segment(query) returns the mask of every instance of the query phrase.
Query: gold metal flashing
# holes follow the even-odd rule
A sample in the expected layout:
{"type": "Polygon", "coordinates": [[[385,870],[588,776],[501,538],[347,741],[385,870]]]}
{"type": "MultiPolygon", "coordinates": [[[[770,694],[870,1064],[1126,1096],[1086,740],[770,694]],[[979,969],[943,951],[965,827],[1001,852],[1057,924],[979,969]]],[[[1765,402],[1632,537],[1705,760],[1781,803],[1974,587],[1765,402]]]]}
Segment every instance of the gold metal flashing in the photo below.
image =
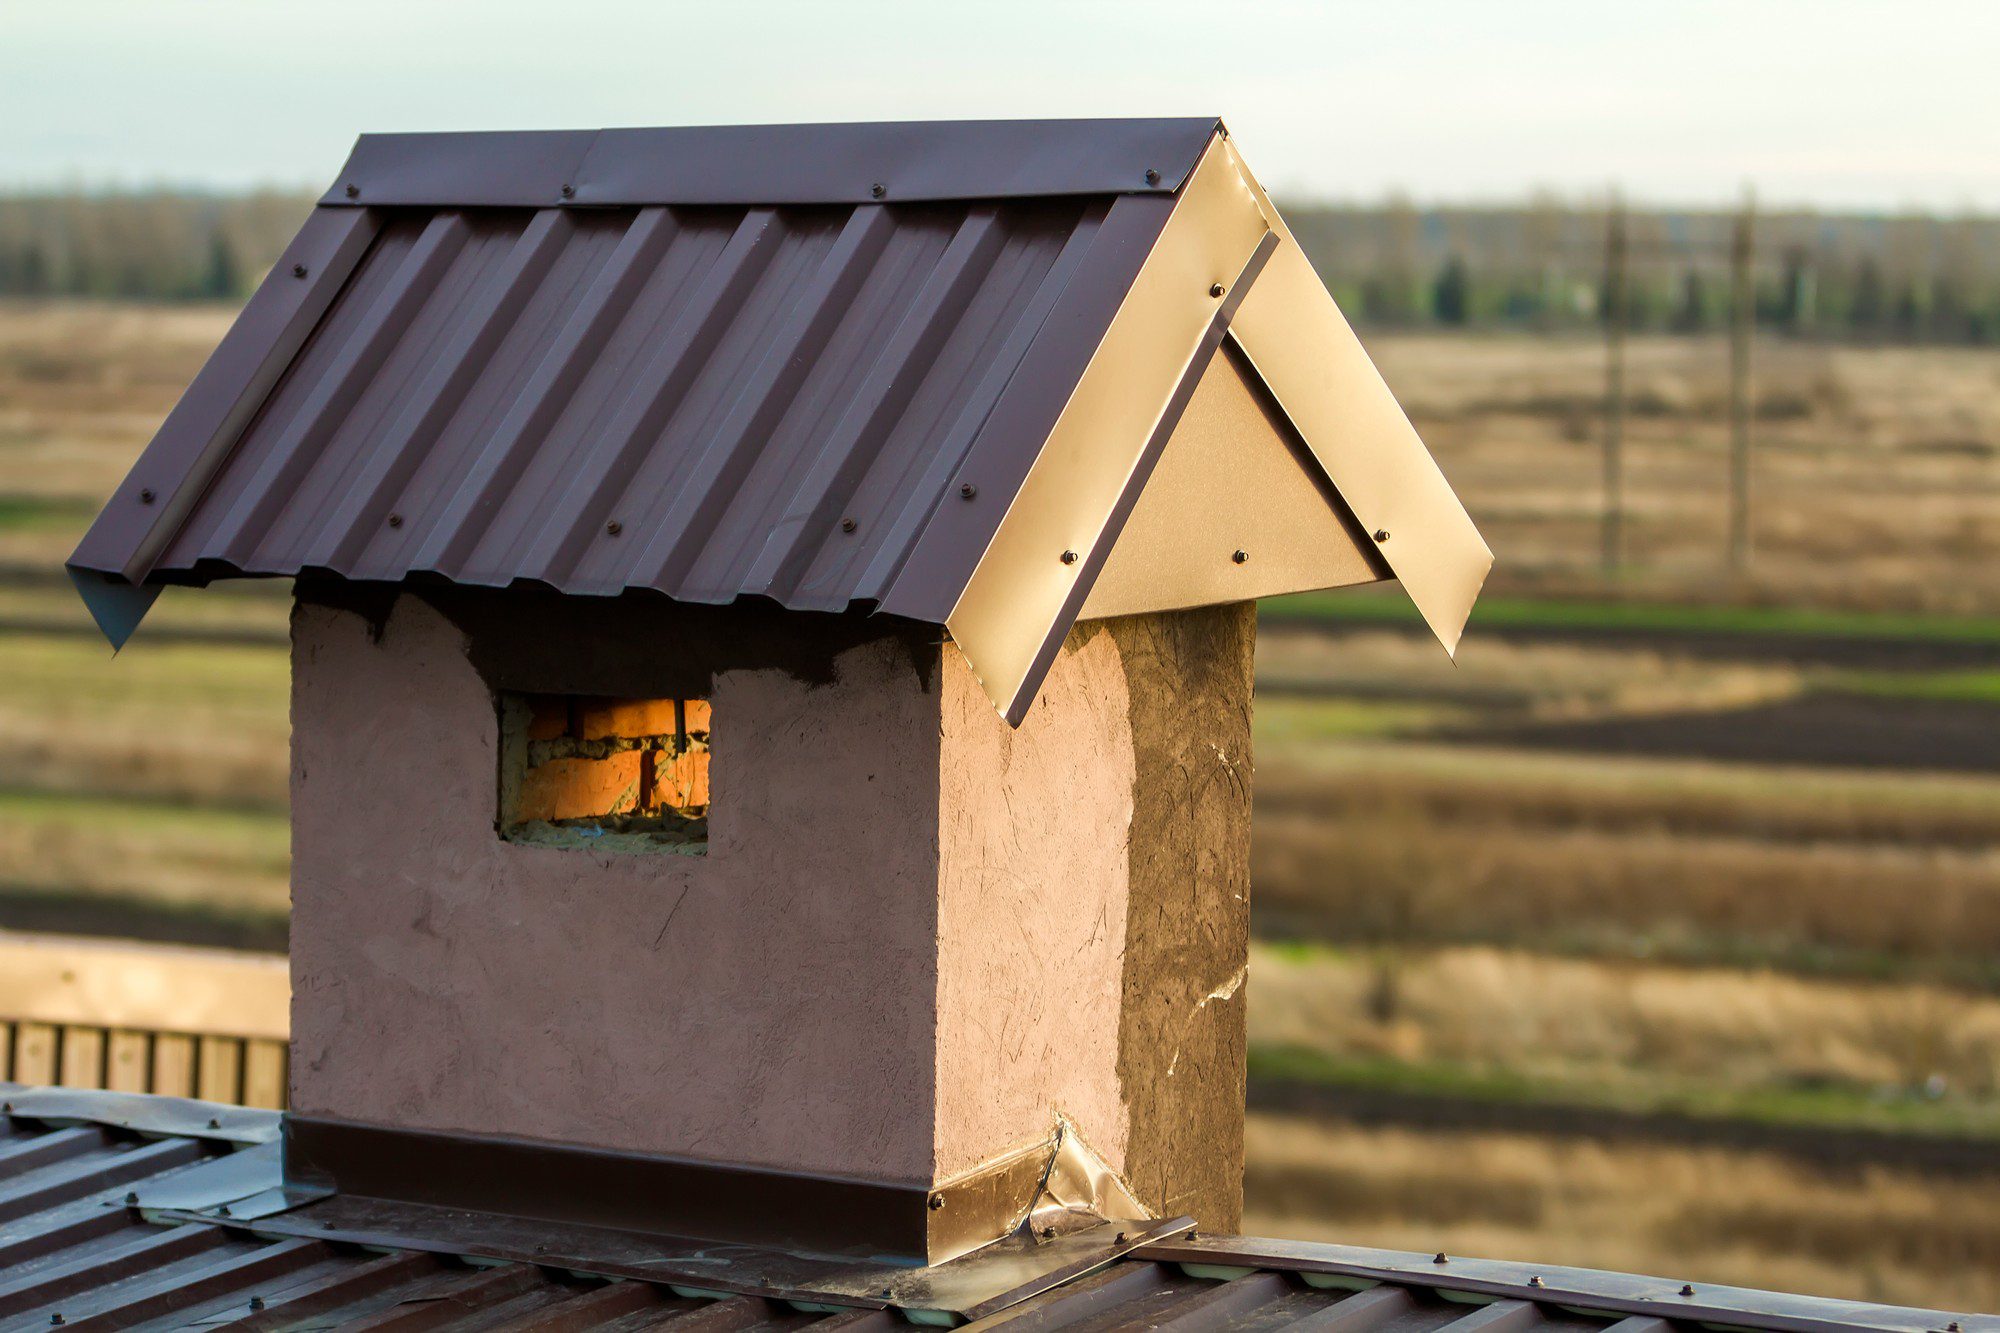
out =
{"type": "Polygon", "coordinates": [[[1454,651],[1494,556],[1298,245],[1286,236],[1231,319],[1230,335],[1313,453],[1364,530],[1376,535],[1377,549],[1448,653],[1454,651]]]}
{"type": "Polygon", "coordinates": [[[946,623],[989,697],[1010,723],[1019,724],[1069,624],[1078,619],[1186,608],[1397,577],[1447,651],[1453,653],[1493,556],[1308,261],[1223,133],[1204,154],[946,623]]]}
{"type": "Polygon", "coordinates": [[[1059,639],[1101,561],[1114,516],[1158,427],[1219,318],[1219,313],[1272,228],[1226,138],[1218,135],[1198,163],[1175,208],[946,623],[996,708],[1017,724],[1032,699],[1052,633],[1059,639]],[[1086,552],[1090,559],[1062,559],[1065,552],[1086,552]]]}
{"type": "Polygon", "coordinates": [[[1375,581],[1390,576],[1314,458],[1239,356],[1226,345],[1215,353],[1084,602],[1080,620],[1195,607],[1375,581]]]}

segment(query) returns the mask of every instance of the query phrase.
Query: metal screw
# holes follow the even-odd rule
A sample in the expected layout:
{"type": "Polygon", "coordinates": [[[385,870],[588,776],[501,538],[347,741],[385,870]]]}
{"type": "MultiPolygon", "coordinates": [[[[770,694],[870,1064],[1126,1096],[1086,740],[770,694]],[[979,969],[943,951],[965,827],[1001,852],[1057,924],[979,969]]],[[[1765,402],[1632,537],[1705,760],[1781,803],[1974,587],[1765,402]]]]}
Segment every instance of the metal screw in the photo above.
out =
{"type": "Polygon", "coordinates": [[[1543,1279],[1538,1275],[1531,1275],[1528,1279],[1528,1284],[1530,1287],[1539,1288],[1543,1286],[1543,1279]]]}
{"type": "Polygon", "coordinates": [[[142,488],[139,497],[141,503],[146,504],[151,504],[156,497],[154,491],[150,488],[142,488]]]}
{"type": "Polygon", "coordinates": [[[615,519],[606,522],[605,530],[608,535],[615,536],[622,532],[622,523],[615,519]]]}
{"type": "Polygon", "coordinates": [[[6,1102],[0,1102],[0,1112],[9,1113],[13,1112],[13,1104],[10,1101],[6,1102]]]}
{"type": "Polygon", "coordinates": [[[1683,1284],[1678,1293],[1683,1297],[1692,1297],[1695,1293],[1694,1287],[1690,1284],[1683,1284]]]}
{"type": "Polygon", "coordinates": [[[1384,529],[1377,529],[1373,534],[1373,539],[1379,543],[1384,543],[1391,538],[1388,530],[1384,529]]]}
{"type": "Polygon", "coordinates": [[[1248,555],[1246,551],[1240,549],[1233,551],[1232,558],[1233,562],[1239,564],[1245,563],[1248,559],[1248,555]]]}
{"type": "Polygon", "coordinates": [[[297,263],[292,266],[292,274],[295,278],[302,279],[306,277],[308,273],[307,267],[301,263],[297,263]]]}
{"type": "Polygon", "coordinates": [[[347,198],[352,198],[358,197],[360,190],[358,185],[350,183],[345,186],[344,192],[347,198]]]}
{"type": "Polygon", "coordinates": [[[959,493],[962,499],[969,501],[975,497],[977,493],[977,487],[971,483],[963,483],[959,489],[959,493]]]}
{"type": "Polygon", "coordinates": [[[403,521],[402,516],[398,513],[391,513],[387,519],[388,526],[392,528],[401,528],[403,521]]]}
{"type": "Polygon", "coordinates": [[[1954,1320],[1949,1322],[1946,1327],[1946,1333],[1961,1333],[1961,1326],[1959,1321],[1954,1320]]]}
{"type": "Polygon", "coordinates": [[[228,1217],[232,1215],[231,1210],[227,1204],[217,1206],[215,1210],[216,1215],[222,1217],[228,1217]]]}
{"type": "Polygon", "coordinates": [[[64,1315],[59,1312],[51,1313],[49,1321],[51,1325],[63,1325],[66,1321],[64,1315]]]}
{"type": "Polygon", "coordinates": [[[575,193],[574,185],[569,184],[565,184],[560,187],[560,193],[561,197],[566,199],[573,198],[575,193]]]}
{"type": "Polygon", "coordinates": [[[887,190],[886,185],[878,182],[871,185],[871,195],[878,200],[886,196],[887,190]]]}
{"type": "Polygon", "coordinates": [[[249,1301],[249,1308],[254,1311],[265,1309],[265,1300],[260,1296],[253,1295],[249,1301]]]}
{"type": "Polygon", "coordinates": [[[934,1194],[929,1197],[928,1202],[928,1207],[933,1211],[942,1210],[945,1206],[945,1200],[943,1196],[934,1194]]]}
{"type": "Polygon", "coordinates": [[[1114,1244],[1122,1244],[1126,1243],[1128,1238],[1127,1233],[1121,1231],[1115,1234],[1114,1239],[1114,1244]]]}
{"type": "Polygon", "coordinates": [[[136,1205],[140,1199],[136,1192],[127,1192],[124,1197],[124,1203],[127,1205],[136,1205]]]}
{"type": "Polygon", "coordinates": [[[1073,564],[1077,561],[1078,557],[1077,553],[1073,550],[1066,550],[1062,552],[1060,559],[1065,565],[1073,564]]]}
{"type": "Polygon", "coordinates": [[[1158,170],[1153,168],[1148,168],[1144,174],[1145,181],[1149,185],[1154,185],[1158,184],[1161,178],[1158,170]]]}
{"type": "Polygon", "coordinates": [[[851,533],[855,531],[858,525],[855,519],[851,517],[846,517],[841,520],[840,527],[842,532],[847,533],[851,533]]]}
{"type": "Polygon", "coordinates": [[[536,1244],[533,1251],[538,1254],[546,1253],[548,1249],[547,1244],[536,1244]]]}
{"type": "Polygon", "coordinates": [[[1041,1230],[1041,1235],[1046,1239],[1053,1238],[1056,1234],[1056,1229],[1052,1226],[1046,1226],[1041,1230]]]}
{"type": "Polygon", "coordinates": [[[1209,290],[1210,298],[1218,298],[1222,296],[1225,289],[1223,284],[1219,282],[1211,283],[1209,290]]]}
{"type": "Polygon", "coordinates": [[[212,1118],[207,1121],[207,1128],[212,1130],[221,1128],[219,1118],[212,1118]]]}
{"type": "Polygon", "coordinates": [[[1443,1252],[1437,1252],[1434,1257],[1432,1263],[1439,1265],[1443,1265],[1449,1263],[1448,1256],[1443,1252]]]}
{"type": "Polygon", "coordinates": [[[882,1288],[880,1294],[885,1299],[893,1298],[893,1288],[882,1288]]]}

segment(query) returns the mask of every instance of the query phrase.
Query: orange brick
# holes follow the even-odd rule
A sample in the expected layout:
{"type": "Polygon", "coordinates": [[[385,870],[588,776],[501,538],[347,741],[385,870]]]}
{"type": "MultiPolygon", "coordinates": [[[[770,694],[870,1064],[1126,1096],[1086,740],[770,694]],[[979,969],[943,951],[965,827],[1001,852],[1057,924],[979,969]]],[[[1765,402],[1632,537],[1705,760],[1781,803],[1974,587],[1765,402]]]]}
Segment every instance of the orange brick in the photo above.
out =
{"type": "Polygon", "coordinates": [[[582,739],[671,735],[676,732],[674,700],[620,699],[588,699],[582,708],[582,739]]]}
{"type": "Polygon", "coordinates": [[[558,759],[527,769],[512,822],[587,818],[600,815],[629,813],[635,808],[639,789],[641,752],[627,751],[602,760],[558,759]]]}
{"type": "Polygon", "coordinates": [[[671,758],[661,755],[657,759],[655,797],[656,805],[688,810],[704,807],[709,804],[709,753],[703,748],[671,758]]]}
{"type": "Polygon", "coordinates": [[[705,700],[694,699],[685,702],[685,718],[687,730],[692,733],[707,733],[710,729],[710,704],[705,700]]]}

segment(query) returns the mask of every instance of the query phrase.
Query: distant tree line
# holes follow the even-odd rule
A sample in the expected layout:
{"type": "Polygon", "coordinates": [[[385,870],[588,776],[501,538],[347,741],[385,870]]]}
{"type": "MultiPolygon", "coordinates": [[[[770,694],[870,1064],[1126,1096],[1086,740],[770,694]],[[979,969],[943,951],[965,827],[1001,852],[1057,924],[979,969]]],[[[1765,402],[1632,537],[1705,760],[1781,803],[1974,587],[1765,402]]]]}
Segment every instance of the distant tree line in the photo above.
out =
{"type": "MultiPolygon", "coordinates": [[[[1401,198],[1375,204],[1289,206],[1287,220],[1355,322],[1376,327],[1588,329],[1601,319],[1606,227],[1604,206],[1537,197],[1519,206],[1421,207],[1401,198]]],[[[1820,214],[1791,211],[1759,215],[1755,221],[1757,316],[1760,327],[1802,337],[2000,344],[2000,219],[1975,216],[1820,214]]],[[[231,195],[178,191],[24,193],[0,196],[0,295],[97,297],[156,300],[237,300],[246,295],[273,263],[311,205],[311,195],[283,192],[231,195]]],[[[1627,310],[1634,330],[1691,333],[1721,330],[1729,319],[1727,257],[1730,211],[1631,210],[1627,310]]]]}

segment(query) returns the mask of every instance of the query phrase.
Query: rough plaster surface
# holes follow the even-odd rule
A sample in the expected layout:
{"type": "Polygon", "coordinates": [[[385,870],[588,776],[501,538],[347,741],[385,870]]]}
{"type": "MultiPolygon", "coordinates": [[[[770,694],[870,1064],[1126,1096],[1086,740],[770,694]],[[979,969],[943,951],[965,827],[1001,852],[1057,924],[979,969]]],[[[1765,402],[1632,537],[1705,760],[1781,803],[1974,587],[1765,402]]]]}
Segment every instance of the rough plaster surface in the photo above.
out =
{"type": "MultiPolygon", "coordinates": [[[[375,638],[363,614],[302,601],[294,616],[293,1106],[300,1111],[426,1129],[492,1132],[777,1167],[926,1182],[931,1178],[934,1043],[937,705],[902,641],[843,647],[819,684],[778,669],[717,671],[711,689],[720,740],[711,763],[716,802],[706,857],[605,854],[504,843],[495,833],[497,710],[457,627],[421,599],[403,595],[375,638]]],[[[546,637],[520,622],[524,642],[546,637]]]]}
{"type": "Polygon", "coordinates": [[[946,1177],[1042,1133],[1062,1113],[1158,1213],[1191,1215],[1208,1228],[1232,1228],[1240,1222],[1245,1057],[1253,605],[1098,621],[1073,631],[1022,727],[1010,732],[995,715],[962,657],[947,648],[943,676],[939,942],[938,1173],[946,1177]]]}
{"type": "Polygon", "coordinates": [[[293,1105],[301,1112],[417,1128],[497,1133],[754,1165],[934,1183],[1041,1138],[1064,1114],[1154,1209],[1229,1228],[1241,1211],[1252,609],[1236,606],[1100,622],[1074,631],[1022,727],[1005,727],[956,650],[902,629],[872,639],[852,623],[767,625],[666,608],[403,595],[390,602],[303,590],[294,620],[293,1105]],[[625,694],[708,692],[716,717],[708,855],[612,854],[504,843],[495,832],[499,688],[625,694]]]}

